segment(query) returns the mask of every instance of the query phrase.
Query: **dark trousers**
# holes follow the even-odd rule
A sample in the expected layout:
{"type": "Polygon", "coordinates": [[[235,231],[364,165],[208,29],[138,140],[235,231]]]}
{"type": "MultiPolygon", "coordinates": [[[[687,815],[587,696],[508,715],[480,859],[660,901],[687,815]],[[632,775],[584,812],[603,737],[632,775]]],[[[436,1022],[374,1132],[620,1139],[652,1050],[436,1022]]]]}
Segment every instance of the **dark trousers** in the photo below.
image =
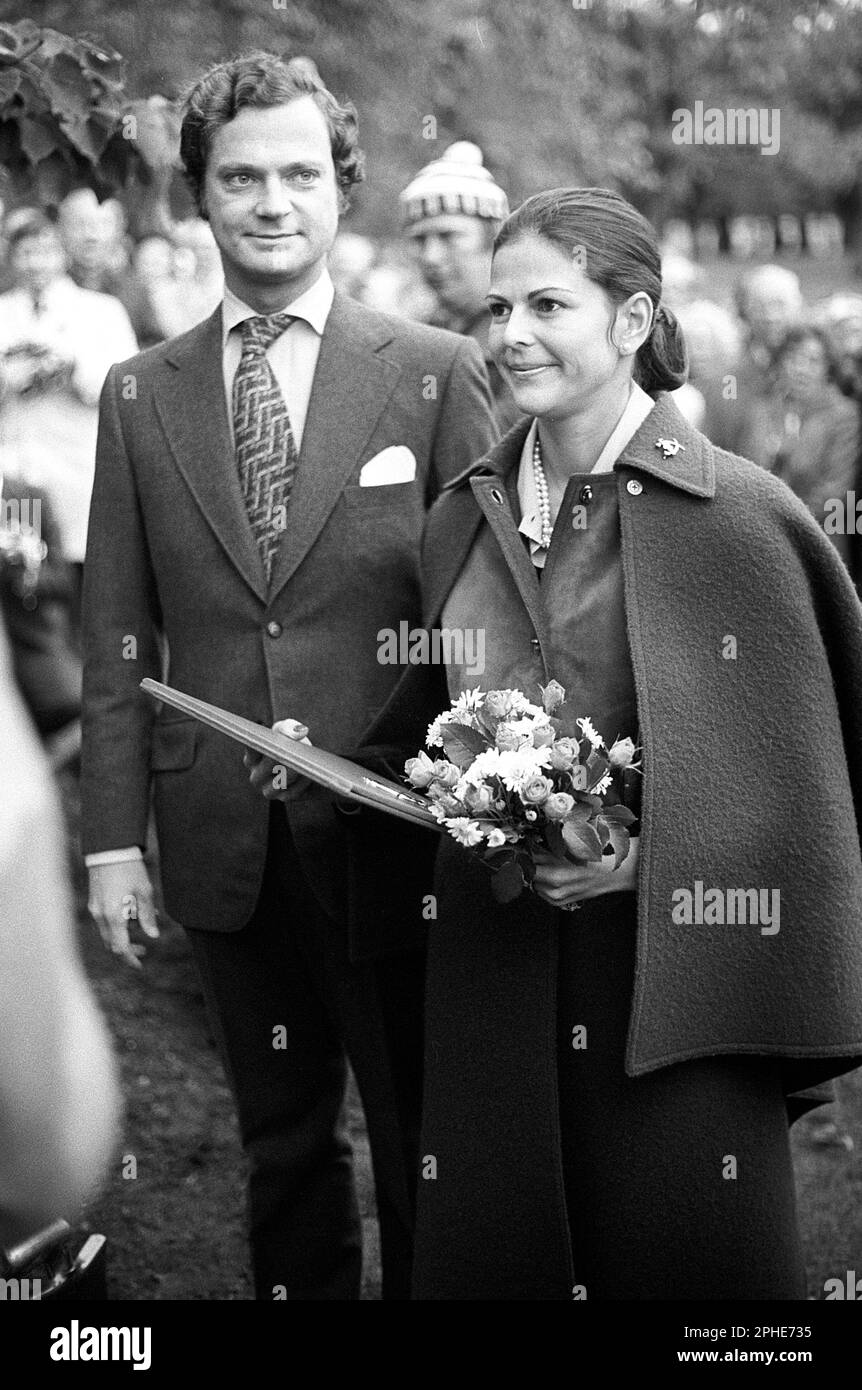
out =
{"type": "Polygon", "coordinates": [[[367,965],[348,962],[344,929],[326,914],[312,892],[289,832],[283,804],[272,806],[265,876],[254,916],[236,934],[188,931],[227,1076],[235,1098],[242,1141],[250,1164],[249,1217],[256,1298],[268,1300],[348,1300],[360,1297],[362,1234],[345,1113],[347,1058],[353,1068],[365,1110],[374,1167],[383,1269],[383,1298],[409,1298],[414,1193],[421,1099],[423,952],[409,952],[367,965]]]}

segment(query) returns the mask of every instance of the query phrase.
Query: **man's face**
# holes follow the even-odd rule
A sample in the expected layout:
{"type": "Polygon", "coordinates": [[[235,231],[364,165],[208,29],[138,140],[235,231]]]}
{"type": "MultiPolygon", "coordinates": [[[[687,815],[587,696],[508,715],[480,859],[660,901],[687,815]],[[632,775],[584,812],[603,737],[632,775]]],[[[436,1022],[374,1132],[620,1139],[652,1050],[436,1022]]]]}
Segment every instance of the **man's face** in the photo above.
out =
{"type": "Polygon", "coordinates": [[[10,261],[18,286],[31,292],[41,292],[64,272],[65,264],[63,249],[58,235],[50,229],[31,236],[26,236],[15,245],[10,256],[10,261]]]}
{"type": "Polygon", "coordinates": [[[491,253],[487,232],[487,223],[481,219],[461,214],[447,214],[423,219],[407,228],[406,233],[426,282],[446,309],[458,313],[471,314],[483,307],[490,275],[491,253]]]}
{"type": "Polygon", "coordinates": [[[779,345],[787,331],[798,321],[803,307],[799,294],[792,285],[781,279],[764,276],[749,288],[746,305],[746,316],[752,336],[772,351],[779,345]]]}
{"type": "Polygon", "coordinates": [[[265,313],[301,293],[318,279],[338,228],[339,199],[327,121],[311,97],[300,97],[290,103],[270,108],[246,108],[216,132],[209,152],[203,190],[203,207],[219,249],[227,285],[243,301],[265,313]]]}

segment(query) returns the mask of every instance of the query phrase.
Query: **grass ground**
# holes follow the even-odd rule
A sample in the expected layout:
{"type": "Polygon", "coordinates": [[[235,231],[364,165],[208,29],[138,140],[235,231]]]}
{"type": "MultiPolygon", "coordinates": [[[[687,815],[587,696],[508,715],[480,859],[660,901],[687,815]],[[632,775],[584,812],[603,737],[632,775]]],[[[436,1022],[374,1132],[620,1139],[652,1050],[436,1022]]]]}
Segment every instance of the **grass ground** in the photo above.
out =
{"type": "MultiPolygon", "coordinates": [[[[127,1103],[125,1133],[104,1193],[87,1214],[87,1225],[109,1237],[109,1292],[114,1300],[238,1300],[252,1298],[243,1226],[244,1162],[237,1138],[230,1095],[225,1085],[183,932],[169,924],[149,951],[142,972],[133,972],[107,955],[86,915],[82,872],[75,868],[81,945],[86,968],[114,1037],[127,1103]]],[[[824,1298],[824,1280],[855,1270],[862,1274],[862,1068],[837,1082],[838,1101],[794,1126],[792,1143],[811,1298],[824,1298]],[[813,1125],[830,1118],[853,1145],[814,1143],[813,1125]]],[[[363,1298],[379,1298],[380,1270],[370,1158],[359,1098],[351,1092],[350,1113],[366,1247],[363,1298]]],[[[77,788],[66,779],[63,799],[72,831],[77,819],[77,788]]]]}

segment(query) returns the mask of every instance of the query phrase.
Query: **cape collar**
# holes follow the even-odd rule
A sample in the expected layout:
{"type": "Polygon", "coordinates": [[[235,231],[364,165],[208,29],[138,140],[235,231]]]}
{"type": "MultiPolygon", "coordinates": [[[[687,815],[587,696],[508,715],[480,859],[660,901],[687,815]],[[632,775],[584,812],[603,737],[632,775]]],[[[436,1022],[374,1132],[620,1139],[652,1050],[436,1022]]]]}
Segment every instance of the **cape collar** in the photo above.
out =
{"type": "MultiPolygon", "coordinates": [[[[711,498],[715,493],[715,472],[712,444],[682,416],[670,393],[657,394],[655,406],[616,461],[614,469],[633,468],[648,473],[664,482],[696,497],[711,498]],[[674,443],[680,446],[676,453],[670,452],[674,443]]],[[[467,485],[471,478],[491,475],[507,480],[513,468],[517,469],[532,420],[525,418],[517,423],[492,450],[472,464],[448,484],[444,492],[467,485]]]]}

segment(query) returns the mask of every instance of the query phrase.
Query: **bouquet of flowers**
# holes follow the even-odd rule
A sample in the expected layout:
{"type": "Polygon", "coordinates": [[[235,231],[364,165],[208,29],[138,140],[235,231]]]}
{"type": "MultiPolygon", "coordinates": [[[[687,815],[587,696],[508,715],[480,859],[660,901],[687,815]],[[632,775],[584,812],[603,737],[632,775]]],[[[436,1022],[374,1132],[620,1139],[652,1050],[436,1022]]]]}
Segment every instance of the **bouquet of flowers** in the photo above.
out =
{"type": "Polygon", "coordinates": [[[405,763],[406,780],[430,799],[436,818],[458,842],[475,851],[493,871],[493,891],[500,902],[512,901],[535,876],[534,851],[540,848],[576,863],[600,861],[605,853],[613,855],[616,869],[629,852],[629,827],[636,817],[620,800],[622,776],[627,769],[639,770],[634,742],[629,738],[617,739],[609,749],[589,718],[577,718],[571,724],[580,734],[566,734],[561,716],[566,691],[553,680],[542,692],[543,706],[532,704],[520,690],[466,691],[428,727],[427,747],[444,751],[434,760],[423,751],[405,763]]]}

